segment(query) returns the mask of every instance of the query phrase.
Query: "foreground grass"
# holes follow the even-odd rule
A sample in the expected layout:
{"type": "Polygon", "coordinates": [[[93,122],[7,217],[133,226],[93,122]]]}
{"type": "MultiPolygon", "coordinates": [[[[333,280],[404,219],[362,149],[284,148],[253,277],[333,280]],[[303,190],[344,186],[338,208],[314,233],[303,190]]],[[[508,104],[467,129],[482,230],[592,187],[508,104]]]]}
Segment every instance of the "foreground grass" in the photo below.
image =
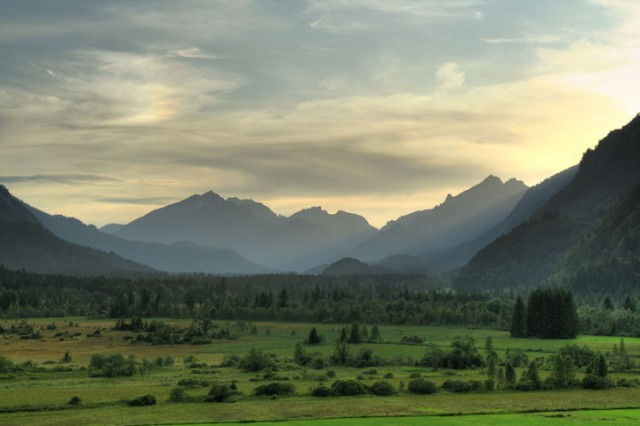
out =
{"type": "MultiPolygon", "coordinates": [[[[284,398],[275,400],[257,399],[218,404],[195,403],[183,404],[162,403],[152,407],[131,408],[121,404],[108,405],[82,409],[70,409],[54,412],[19,412],[0,415],[0,425],[67,425],[71,424],[98,425],[205,424],[209,423],[259,421],[273,421],[327,418],[327,424],[334,424],[336,418],[425,416],[436,424],[472,424],[468,423],[439,423],[445,419],[458,419],[458,417],[440,417],[449,415],[464,416],[482,414],[504,414],[523,413],[528,411],[545,412],[640,407],[640,392],[636,389],[615,389],[606,391],[553,391],[524,393],[456,394],[440,393],[428,396],[405,395],[393,397],[375,397],[371,396],[332,398],[323,399],[306,397],[284,398]]],[[[288,422],[281,425],[325,426],[325,423],[288,422]]],[[[488,424],[483,420],[491,417],[483,415],[480,424],[488,424]]],[[[498,424],[519,424],[506,421],[498,424]]],[[[640,409],[630,411],[640,413],[640,409]]]]}
{"type": "MultiPolygon", "coordinates": [[[[637,425],[640,421],[640,410],[589,410],[591,411],[558,412],[515,414],[481,415],[476,415],[441,417],[435,419],[431,417],[362,418],[314,420],[305,420],[281,422],[267,422],[255,424],[257,426],[419,426],[423,425],[458,426],[476,425],[497,426],[509,425],[558,426],[578,425],[596,422],[611,425],[637,425]]],[[[217,423],[216,426],[236,426],[238,423],[217,423]]],[[[194,426],[208,426],[207,424],[193,425],[194,426]]]]}

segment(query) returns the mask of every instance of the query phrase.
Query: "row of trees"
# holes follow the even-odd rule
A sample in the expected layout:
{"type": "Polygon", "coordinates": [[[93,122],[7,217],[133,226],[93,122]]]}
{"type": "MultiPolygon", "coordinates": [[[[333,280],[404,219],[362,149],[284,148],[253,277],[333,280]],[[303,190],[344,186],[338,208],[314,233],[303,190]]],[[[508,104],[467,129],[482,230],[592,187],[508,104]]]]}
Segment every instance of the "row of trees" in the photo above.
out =
{"type": "Polygon", "coordinates": [[[565,289],[554,287],[540,287],[530,293],[527,304],[519,297],[516,300],[513,311],[511,330],[511,337],[562,338],[575,338],[579,328],[579,320],[572,293],[565,289]]]}
{"type": "Polygon", "coordinates": [[[220,277],[197,275],[140,279],[104,278],[84,278],[44,275],[8,270],[0,266],[0,318],[74,316],[108,316],[113,318],[148,317],[164,317],[258,321],[277,320],[282,321],[438,325],[457,325],[511,329],[514,336],[559,337],[573,337],[577,331],[594,334],[640,336],[640,310],[637,296],[627,296],[616,301],[606,298],[596,306],[582,305],[577,318],[574,299],[567,290],[546,287],[532,291],[526,304],[510,293],[464,293],[434,288],[444,283],[421,276],[381,276],[335,277],[295,275],[271,275],[240,277],[220,277]]]}

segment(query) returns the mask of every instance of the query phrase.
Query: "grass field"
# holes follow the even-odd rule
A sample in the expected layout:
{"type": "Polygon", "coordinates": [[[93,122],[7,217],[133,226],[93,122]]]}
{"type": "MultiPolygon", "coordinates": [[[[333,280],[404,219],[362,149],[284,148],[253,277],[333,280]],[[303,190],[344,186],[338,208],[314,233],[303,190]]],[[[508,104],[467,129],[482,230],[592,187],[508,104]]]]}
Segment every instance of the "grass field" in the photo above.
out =
{"type": "MultiPolygon", "coordinates": [[[[427,417],[419,417],[371,418],[331,419],[290,421],[284,422],[266,422],[256,423],[256,426],[424,426],[430,425],[449,426],[485,425],[490,426],[514,425],[551,426],[580,425],[584,424],[605,423],[609,425],[637,425],[640,421],[640,410],[586,410],[577,412],[551,412],[541,413],[455,416],[427,417]]],[[[216,423],[215,426],[229,426],[235,425],[239,423],[216,423]]],[[[196,426],[207,426],[212,424],[201,424],[196,426]]]]}
{"type": "MultiPolygon", "coordinates": [[[[611,409],[640,407],[640,388],[618,388],[601,391],[582,390],[522,392],[502,391],[453,394],[440,390],[435,395],[421,396],[403,393],[390,397],[372,396],[315,398],[304,395],[319,384],[330,384],[336,379],[356,379],[368,385],[380,380],[386,380],[398,388],[417,373],[439,385],[447,379],[484,380],[487,374],[483,370],[435,371],[421,367],[395,365],[361,369],[346,367],[329,367],[323,370],[305,368],[289,363],[287,369],[276,374],[288,377],[296,389],[296,396],[276,399],[249,397],[256,386],[267,383],[258,373],[246,373],[234,367],[218,368],[225,355],[245,355],[252,347],[275,354],[281,359],[291,359],[295,344],[306,338],[313,324],[291,323],[255,323],[256,334],[234,323],[217,322],[220,326],[229,327],[238,338],[234,340],[222,340],[204,345],[164,345],[132,344],[122,338],[135,333],[111,330],[114,320],[89,320],[81,318],[28,320],[44,337],[38,340],[22,339],[14,335],[0,335],[0,354],[15,363],[35,361],[41,369],[17,374],[0,374],[0,425],[135,424],[166,424],[253,421],[374,416],[424,416],[441,424],[470,424],[475,414],[483,413],[482,424],[518,423],[552,421],[571,422],[596,411],[572,411],[564,417],[543,417],[550,412],[561,410],[611,409]],[[135,356],[137,360],[173,356],[175,365],[158,369],[145,375],[115,378],[90,378],[86,369],[90,356],[97,353],[118,353],[135,356]],[[169,393],[181,378],[226,382],[236,381],[239,390],[246,396],[233,403],[174,403],[169,401],[169,393]],[[128,407],[125,401],[144,394],[153,394],[159,404],[149,407],[128,407]],[[182,360],[193,355],[199,363],[208,364],[206,368],[190,369],[182,360]],[[76,407],[66,404],[74,395],[82,398],[82,404],[76,407]],[[73,338],[53,337],[62,331],[80,335],[73,338]],[[68,350],[74,360],[63,365],[60,360],[68,350]],[[543,410],[544,414],[515,414],[510,421],[507,413],[522,413],[543,410]],[[101,327],[102,337],[85,337],[101,327]],[[335,379],[327,379],[327,369],[335,370],[335,379]],[[55,321],[57,330],[45,329],[55,321]],[[71,371],[54,371],[63,366],[71,371]],[[464,416],[441,417],[460,414],[464,416]]],[[[352,345],[352,351],[370,347],[376,355],[388,358],[399,356],[421,359],[429,343],[447,349],[455,336],[472,335],[481,351],[486,337],[490,335],[501,358],[507,350],[524,350],[531,359],[549,356],[568,343],[583,344],[606,355],[621,339],[617,337],[580,336],[574,340],[513,339],[504,331],[452,327],[380,326],[383,342],[352,345]],[[425,339],[422,345],[399,344],[401,337],[415,335],[425,339]]],[[[328,343],[306,349],[330,355],[342,324],[318,324],[318,330],[328,343]]],[[[625,338],[626,350],[636,359],[640,358],[640,339],[625,338]]],[[[611,411],[612,424],[628,424],[627,411],[611,411]]],[[[209,388],[199,387],[186,390],[187,397],[202,398],[209,388]]],[[[292,425],[325,426],[321,421],[285,423],[292,425]]],[[[187,327],[191,321],[164,320],[187,327]]],[[[638,371],[624,373],[624,377],[639,378],[638,371]]],[[[392,421],[401,426],[408,418],[400,417],[392,421]]],[[[1,325],[7,330],[14,321],[1,321],[1,325]]],[[[357,419],[350,419],[345,425],[360,424],[357,419]]]]}

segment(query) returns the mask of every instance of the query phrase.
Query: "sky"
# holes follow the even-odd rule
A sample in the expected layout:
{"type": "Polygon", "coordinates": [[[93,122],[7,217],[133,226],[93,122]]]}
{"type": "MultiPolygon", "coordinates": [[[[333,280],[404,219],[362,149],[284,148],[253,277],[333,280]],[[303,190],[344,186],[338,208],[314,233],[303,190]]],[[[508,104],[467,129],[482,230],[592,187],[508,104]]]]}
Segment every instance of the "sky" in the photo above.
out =
{"type": "Polygon", "coordinates": [[[580,161],[581,155],[613,129],[623,126],[640,111],[640,0],[336,0],[118,1],[0,0],[0,181],[17,197],[46,212],[76,217],[90,224],[126,223],[158,207],[211,190],[225,197],[252,198],[286,216],[305,207],[321,206],[329,211],[344,210],[364,215],[376,227],[409,212],[429,208],[494,174],[505,180],[514,177],[532,185],[580,161]]]}

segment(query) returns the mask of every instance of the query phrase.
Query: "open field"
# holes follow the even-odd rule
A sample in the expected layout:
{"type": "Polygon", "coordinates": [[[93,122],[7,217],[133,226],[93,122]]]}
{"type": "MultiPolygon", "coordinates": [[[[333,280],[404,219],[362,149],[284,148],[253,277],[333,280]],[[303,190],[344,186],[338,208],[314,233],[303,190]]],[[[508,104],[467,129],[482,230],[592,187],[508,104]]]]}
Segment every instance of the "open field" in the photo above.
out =
{"type": "MultiPolygon", "coordinates": [[[[490,335],[501,359],[508,350],[524,350],[530,359],[549,356],[568,343],[583,344],[606,355],[621,340],[617,337],[580,336],[574,340],[513,339],[504,331],[455,327],[380,326],[382,342],[350,345],[352,353],[368,347],[375,355],[390,359],[397,358],[398,362],[372,368],[330,366],[320,370],[298,366],[291,361],[295,344],[304,340],[314,324],[292,323],[266,323],[244,324],[217,322],[220,327],[228,327],[236,338],[202,345],[166,345],[132,344],[123,338],[137,333],[111,330],[114,320],[89,320],[82,318],[33,319],[26,322],[42,335],[41,340],[23,339],[11,334],[0,335],[0,354],[16,364],[33,360],[39,368],[19,373],[0,374],[0,425],[36,424],[51,425],[82,424],[169,424],[376,416],[435,416],[465,414],[461,417],[438,417],[438,424],[469,424],[474,414],[500,414],[493,423],[485,423],[493,416],[483,415],[483,424],[498,424],[534,420],[539,424],[546,418],[543,414],[518,415],[509,421],[505,414],[539,411],[632,408],[640,407],[640,388],[620,388],[598,391],[581,390],[518,392],[502,390],[453,394],[439,389],[436,394],[423,396],[404,393],[389,397],[371,396],[316,398],[304,395],[320,384],[329,385],[335,380],[355,379],[367,385],[383,380],[401,388],[418,374],[440,386],[446,380],[485,380],[486,372],[481,369],[433,371],[427,368],[402,364],[409,356],[418,361],[424,354],[427,344],[434,344],[447,351],[453,338],[460,335],[472,335],[481,353],[485,338],[490,335]],[[285,366],[275,373],[295,387],[296,396],[273,399],[249,396],[257,386],[271,382],[260,373],[244,372],[234,367],[218,367],[224,358],[231,355],[244,356],[252,348],[277,355],[285,366]],[[90,377],[86,368],[92,355],[97,353],[118,353],[135,356],[138,362],[169,356],[175,358],[175,364],[130,377],[104,378],[90,377]],[[236,382],[238,390],[245,396],[232,403],[170,402],[170,392],[182,378],[225,383],[236,382]],[[129,407],[125,402],[146,393],[156,396],[157,405],[148,407],[129,407]],[[401,336],[419,336],[425,340],[421,345],[399,344],[401,336]],[[66,403],[76,395],[83,401],[78,407],[66,403]],[[73,358],[71,362],[62,364],[61,359],[67,350],[73,358]],[[101,337],[86,337],[99,328],[101,337]],[[194,356],[197,366],[190,365],[189,356],[194,356]],[[328,377],[328,370],[335,372],[335,378],[328,377]],[[54,337],[60,333],[71,337],[54,337]]],[[[328,342],[318,346],[306,346],[307,351],[331,355],[342,324],[318,324],[318,330],[328,342]]],[[[627,351],[637,361],[640,357],[640,339],[624,338],[627,351]]],[[[208,393],[208,386],[185,388],[186,397],[200,400],[208,393]]],[[[565,423],[596,412],[573,411],[560,419],[565,423]]],[[[626,411],[613,411],[617,424],[624,424],[626,411]]],[[[187,327],[191,320],[163,320],[167,322],[187,327]]],[[[637,371],[623,373],[626,378],[639,378],[637,371]]],[[[15,321],[0,321],[2,327],[8,330],[15,321]]],[[[325,426],[321,421],[299,425],[325,426]]],[[[540,374],[544,377],[550,372],[543,369],[540,374]]],[[[576,376],[581,379],[584,373],[579,371],[576,376]]],[[[519,378],[523,371],[521,367],[517,372],[519,378]]],[[[611,373],[614,379],[621,374],[611,373]]]]}
{"type": "MultiPolygon", "coordinates": [[[[470,415],[465,416],[429,417],[364,418],[290,421],[277,423],[271,422],[257,423],[256,426],[398,426],[420,426],[424,425],[457,426],[476,425],[480,424],[490,426],[512,425],[555,426],[575,425],[596,422],[611,425],[631,425],[640,423],[640,410],[589,410],[576,412],[552,412],[528,414],[470,415]]],[[[237,423],[217,423],[216,426],[228,426],[237,425],[237,423]]],[[[192,426],[208,426],[206,424],[192,426]]]]}

